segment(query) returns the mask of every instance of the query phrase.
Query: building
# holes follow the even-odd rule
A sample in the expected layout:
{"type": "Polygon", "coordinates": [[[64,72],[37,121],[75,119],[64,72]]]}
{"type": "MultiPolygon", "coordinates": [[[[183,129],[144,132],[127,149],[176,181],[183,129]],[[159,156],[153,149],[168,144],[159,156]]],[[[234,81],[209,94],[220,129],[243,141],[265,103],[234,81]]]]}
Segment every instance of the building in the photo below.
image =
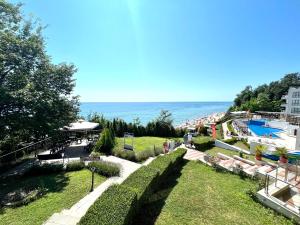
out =
{"type": "Polygon", "coordinates": [[[284,113],[287,115],[300,115],[300,87],[290,87],[287,95],[282,96],[282,100],[286,101],[282,104],[282,106],[284,109],[284,113]]]}

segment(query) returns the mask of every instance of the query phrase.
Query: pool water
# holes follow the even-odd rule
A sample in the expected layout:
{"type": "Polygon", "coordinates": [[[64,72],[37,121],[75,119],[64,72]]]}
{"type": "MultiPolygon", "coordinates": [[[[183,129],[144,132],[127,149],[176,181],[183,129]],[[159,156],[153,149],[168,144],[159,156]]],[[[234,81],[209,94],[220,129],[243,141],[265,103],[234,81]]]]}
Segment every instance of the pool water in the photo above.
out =
{"type": "Polygon", "coordinates": [[[262,136],[270,137],[268,136],[272,135],[272,138],[277,138],[280,136],[276,135],[276,133],[284,131],[282,129],[274,128],[265,126],[265,122],[261,120],[250,120],[247,124],[249,129],[258,136],[264,137],[262,136]]]}

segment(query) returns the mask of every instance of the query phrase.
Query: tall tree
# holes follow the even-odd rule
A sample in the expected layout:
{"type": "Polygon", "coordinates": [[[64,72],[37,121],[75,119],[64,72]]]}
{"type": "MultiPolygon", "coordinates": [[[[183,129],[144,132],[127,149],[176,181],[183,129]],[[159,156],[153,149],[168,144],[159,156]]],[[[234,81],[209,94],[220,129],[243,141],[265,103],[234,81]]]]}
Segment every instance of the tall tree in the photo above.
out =
{"type": "Polygon", "coordinates": [[[73,75],[76,71],[75,66],[64,63],[57,65],[51,63],[51,59],[47,54],[45,48],[45,42],[42,35],[42,27],[34,20],[29,20],[21,14],[21,4],[16,5],[0,0],[0,131],[0,141],[17,136],[22,138],[35,137],[40,137],[49,134],[58,128],[64,126],[75,119],[78,111],[78,98],[72,94],[75,83],[73,75]]]}

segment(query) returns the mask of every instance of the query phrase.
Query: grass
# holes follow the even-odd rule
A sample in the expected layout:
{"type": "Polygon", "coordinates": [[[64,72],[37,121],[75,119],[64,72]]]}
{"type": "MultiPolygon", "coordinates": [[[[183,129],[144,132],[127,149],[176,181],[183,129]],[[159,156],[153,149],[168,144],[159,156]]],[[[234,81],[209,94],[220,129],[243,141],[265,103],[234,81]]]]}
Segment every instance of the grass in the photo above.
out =
{"type": "MultiPolygon", "coordinates": [[[[18,180],[18,182],[13,181],[1,181],[0,186],[0,196],[6,194],[11,191],[16,190],[22,187],[24,188],[31,189],[39,187],[45,188],[47,190],[45,195],[27,205],[16,208],[5,208],[0,209],[0,225],[6,225],[8,224],[13,225],[22,224],[35,225],[33,224],[39,225],[46,221],[54,212],[59,212],[63,209],[69,208],[87,194],[89,193],[91,185],[91,172],[85,169],[83,170],[74,172],[62,173],[50,175],[25,178],[18,180]]],[[[106,179],[103,177],[95,174],[95,188],[106,179]]]]}
{"type": "Polygon", "coordinates": [[[146,206],[139,213],[135,220],[135,224],[150,224],[163,225],[176,224],[223,225],[234,224],[238,225],[243,224],[271,224],[283,224],[281,225],[293,224],[291,221],[256,202],[246,193],[249,188],[255,188],[257,184],[255,181],[240,178],[239,176],[228,173],[217,172],[212,168],[196,162],[189,162],[184,165],[182,170],[169,176],[161,187],[160,191],[151,196],[150,200],[146,206]]]}
{"type": "MultiPolygon", "coordinates": [[[[215,156],[218,154],[216,153],[221,153],[233,157],[231,156],[235,155],[239,156],[239,152],[229,150],[217,147],[213,147],[209,149],[204,151],[206,153],[210,155],[215,156]]],[[[201,143],[202,142],[208,141],[211,138],[207,136],[199,136],[192,139],[201,143]]],[[[238,141],[233,145],[249,151],[248,147],[241,141],[238,141]]],[[[243,158],[255,161],[255,157],[256,156],[252,155],[243,154],[243,158]]],[[[275,161],[265,158],[263,158],[263,160],[268,162],[275,163],[275,161]]]]}
{"type": "Polygon", "coordinates": [[[233,145],[235,146],[245,150],[248,150],[249,151],[248,145],[247,147],[242,141],[238,141],[233,145]]]}
{"type": "MultiPolygon", "coordinates": [[[[163,142],[164,142],[168,139],[164,138],[156,137],[151,137],[146,136],[142,137],[135,137],[133,140],[134,150],[135,152],[139,152],[143,151],[147,149],[153,149],[154,145],[161,148],[163,147],[163,142]]],[[[122,149],[123,149],[124,142],[124,138],[116,138],[116,144],[115,148],[122,149]]],[[[126,138],[126,144],[130,144],[131,146],[131,140],[130,138],[126,138]]]]}

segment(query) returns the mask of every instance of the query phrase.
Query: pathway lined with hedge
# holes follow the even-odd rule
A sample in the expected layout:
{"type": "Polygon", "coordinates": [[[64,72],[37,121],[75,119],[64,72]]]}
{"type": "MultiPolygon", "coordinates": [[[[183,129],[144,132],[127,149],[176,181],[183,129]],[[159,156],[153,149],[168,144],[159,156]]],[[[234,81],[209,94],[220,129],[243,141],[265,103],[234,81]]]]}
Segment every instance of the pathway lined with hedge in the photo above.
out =
{"type": "Polygon", "coordinates": [[[120,184],[131,174],[143,165],[136,163],[116,157],[112,156],[103,156],[100,158],[106,162],[114,163],[120,165],[121,169],[120,177],[112,177],[108,179],[100,185],[92,192],[87,195],[69,209],[65,209],[58,213],[54,213],[43,225],[76,225],[80,221],[81,217],[85,215],[87,211],[102,194],[105,191],[111,186],[115,184],[120,184]]]}

